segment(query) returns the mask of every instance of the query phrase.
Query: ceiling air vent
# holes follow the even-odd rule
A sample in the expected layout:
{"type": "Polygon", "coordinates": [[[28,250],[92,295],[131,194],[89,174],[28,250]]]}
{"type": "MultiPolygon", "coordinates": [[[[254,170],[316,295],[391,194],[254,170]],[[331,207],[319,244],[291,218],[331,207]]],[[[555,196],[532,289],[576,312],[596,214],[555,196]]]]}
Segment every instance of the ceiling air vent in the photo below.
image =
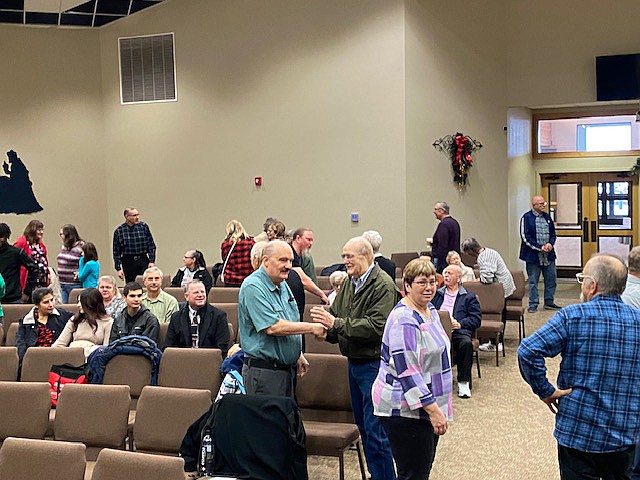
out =
{"type": "Polygon", "coordinates": [[[177,100],[175,80],[174,39],[174,33],[156,35],[119,38],[120,79],[121,93],[121,100],[122,104],[173,101],[177,100]]]}

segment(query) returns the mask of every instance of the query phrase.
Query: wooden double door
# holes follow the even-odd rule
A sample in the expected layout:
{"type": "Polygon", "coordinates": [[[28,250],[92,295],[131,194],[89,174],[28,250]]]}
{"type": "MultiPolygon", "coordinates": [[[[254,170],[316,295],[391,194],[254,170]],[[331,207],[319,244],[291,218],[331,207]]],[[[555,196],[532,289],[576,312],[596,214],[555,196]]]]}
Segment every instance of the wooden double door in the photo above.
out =
{"type": "Polygon", "coordinates": [[[543,196],[548,202],[547,210],[553,219],[558,239],[555,246],[557,257],[556,263],[559,276],[571,276],[580,271],[591,255],[598,252],[615,254],[626,260],[630,249],[638,243],[638,176],[630,176],[626,173],[599,173],[541,174],[543,196]]]}

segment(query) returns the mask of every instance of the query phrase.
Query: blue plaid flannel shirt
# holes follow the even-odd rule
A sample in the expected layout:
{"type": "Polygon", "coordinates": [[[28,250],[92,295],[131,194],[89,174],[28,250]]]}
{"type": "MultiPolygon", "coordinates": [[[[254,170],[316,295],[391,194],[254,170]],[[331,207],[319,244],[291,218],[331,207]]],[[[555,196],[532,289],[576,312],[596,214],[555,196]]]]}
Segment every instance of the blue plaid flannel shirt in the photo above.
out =
{"type": "Polygon", "coordinates": [[[562,356],[557,383],[559,389],[573,388],[572,393],[559,399],[554,435],[560,445],[585,452],[610,452],[622,450],[635,444],[640,432],[640,310],[625,305],[619,296],[598,295],[588,302],[572,305],[559,311],[543,326],[531,336],[523,340],[518,350],[519,365],[522,376],[540,398],[549,397],[554,391],[554,387],[546,377],[545,357],[562,356]]]}

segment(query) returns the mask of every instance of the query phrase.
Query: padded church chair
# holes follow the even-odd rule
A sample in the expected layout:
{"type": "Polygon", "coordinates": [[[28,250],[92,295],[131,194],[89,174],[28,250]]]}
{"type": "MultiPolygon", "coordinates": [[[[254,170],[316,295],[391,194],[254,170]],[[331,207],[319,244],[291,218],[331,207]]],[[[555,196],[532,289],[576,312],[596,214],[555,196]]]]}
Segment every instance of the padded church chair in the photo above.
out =
{"type": "Polygon", "coordinates": [[[75,288],[71,290],[71,291],[68,298],[68,304],[77,304],[78,300],[78,299],[84,288],[75,288]]]}
{"type": "MultiPolygon", "coordinates": [[[[318,305],[322,304],[322,299],[316,295],[312,293],[305,290],[304,292],[305,296],[305,305],[318,305]]],[[[325,290],[325,294],[327,293],[325,290]]]]}
{"type": "Polygon", "coordinates": [[[165,341],[169,326],[169,322],[163,322],[159,324],[159,329],[157,343],[158,348],[162,349],[164,346],[165,341]]]}
{"type": "Polygon", "coordinates": [[[108,449],[103,449],[99,454],[92,471],[91,480],[120,480],[124,479],[147,480],[156,480],[160,478],[164,480],[185,480],[184,465],[184,460],[180,458],[108,449]]]}
{"type": "Polygon", "coordinates": [[[136,451],[176,456],[188,428],[209,409],[211,403],[211,394],[205,390],[151,386],[147,386],[143,390],[138,402],[132,440],[136,451]]]}
{"type": "MultiPolygon", "coordinates": [[[[234,303],[212,303],[213,306],[225,312],[227,318],[227,322],[231,324],[236,335],[238,331],[238,302],[234,303]]],[[[230,347],[236,340],[236,336],[232,336],[230,331],[230,347]]]]}
{"type": "MultiPolygon", "coordinates": [[[[17,323],[32,309],[34,305],[28,304],[3,304],[2,306],[4,315],[2,320],[3,324],[4,334],[6,336],[8,332],[10,327],[13,323],[17,323]]],[[[5,344],[4,336],[3,338],[3,344],[5,344]]]]}
{"type": "Polygon", "coordinates": [[[240,287],[214,287],[210,290],[208,298],[208,302],[213,304],[222,303],[238,303],[238,299],[240,287]]]}
{"type": "MultiPolygon", "coordinates": [[[[481,339],[494,339],[498,343],[503,340],[504,330],[504,325],[502,322],[502,311],[504,307],[504,289],[500,283],[483,284],[479,281],[463,282],[464,288],[476,294],[480,304],[482,316],[481,325],[475,332],[477,337],[481,339]]],[[[499,351],[496,347],[496,366],[499,366],[499,351]]],[[[503,343],[503,356],[505,356],[504,341],[503,343]]]]}
{"type": "Polygon", "coordinates": [[[8,331],[6,332],[5,345],[6,346],[15,346],[15,337],[17,333],[19,326],[19,322],[15,322],[10,324],[8,331]]]}
{"type": "Polygon", "coordinates": [[[45,437],[49,423],[49,414],[51,407],[50,387],[48,382],[17,382],[0,382],[0,405],[4,406],[0,411],[0,444],[6,437],[14,437],[40,439],[45,437]]]}
{"type": "Polygon", "coordinates": [[[221,386],[221,377],[220,368],[223,360],[221,350],[209,348],[170,348],[164,350],[160,363],[158,385],[166,387],[186,388],[209,391],[213,402],[221,386]]]}
{"type": "Polygon", "coordinates": [[[53,441],[18,438],[11,437],[6,439],[0,451],[0,479],[26,480],[54,478],[68,480],[84,480],[86,463],[85,453],[86,447],[80,443],[58,442],[53,441]]]}
{"type": "MultiPolygon", "coordinates": [[[[442,325],[451,341],[452,335],[452,329],[451,318],[449,312],[442,310],[437,310],[442,325]]],[[[471,340],[472,341],[473,355],[475,359],[477,368],[478,378],[481,378],[481,375],[479,359],[479,341],[476,336],[474,331],[474,334],[471,340]]],[[[454,352],[452,346],[452,361],[453,363],[454,352]]]]}
{"type": "Polygon", "coordinates": [[[317,279],[318,283],[317,284],[319,288],[325,291],[329,291],[333,289],[332,288],[329,278],[329,276],[318,276],[317,279]]]}
{"type": "Polygon", "coordinates": [[[413,259],[419,258],[418,252],[398,252],[396,253],[392,253],[390,259],[397,265],[395,266],[404,271],[405,266],[413,259]]]}
{"type": "Polygon", "coordinates": [[[61,390],[58,400],[53,429],[55,440],[82,442],[87,448],[87,461],[95,461],[99,452],[103,448],[113,448],[120,449],[124,448],[126,438],[130,400],[129,389],[128,385],[94,385],[68,384],[61,390]]]}
{"type": "Polygon", "coordinates": [[[0,347],[0,381],[17,381],[18,371],[18,358],[17,347],[13,346],[0,347]]]}
{"type": "Polygon", "coordinates": [[[23,358],[21,377],[21,381],[26,382],[48,382],[49,374],[52,365],[58,365],[68,363],[77,366],[83,365],[85,361],[84,349],[81,347],[68,347],[62,348],[32,347],[27,349],[23,358]]]}
{"type": "Polygon", "coordinates": [[[344,480],[344,452],[352,445],[356,446],[362,479],[366,479],[359,432],[353,418],[348,380],[347,359],[341,355],[307,353],[306,357],[311,367],[306,375],[298,379],[296,389],[296,398],[301,410],[303,422],[306,433],[307,453],[312,455],[339,457],[339,479],[344,480]]]}
{"type": "Polygon", "coordinates": [[[516,289],[506,300],[506,317],[507,321],[514,321],[518,322],[518,326],[519,340],[526,336],[525,331],[524,315],[525,309],[523,305],[523,300],[526,290],[526,282],[524,272],[520,270],[515,271],[511,271],[515,283],[516,289]]]}
{"type": "Polygon", "coordinates": [[[152,368],[151,361],[142,355],[117,355],[108,362],[105,369],[103,383],[105,385],[128,385],[130,389],[131,401],[131,410],[135,410],[138,399],[144,387],[151,383],[152,368]]]}
{"type": "MultiPolygon", "coordinates": [[[[340,354],[338,343],[334,344],[324,341],[318,341],[312,334],[305,334],[305,353],[340,354]]],[[[311,308],[318,305],[305,305],[305,309],[302,320],[305,322],[312,322],[310,312],[311,308]]],[[[323,308],[328,311],[330,307],[327,305],[322,305],[323,308]]]]}
{"type": "Polygon", "coordinates": [[[179,303],[181,302],[185,302],[185,300],[184,291],[182,287],[173,287],[169,286],[162,289],[168,294],[174,297],[179,303]]]}

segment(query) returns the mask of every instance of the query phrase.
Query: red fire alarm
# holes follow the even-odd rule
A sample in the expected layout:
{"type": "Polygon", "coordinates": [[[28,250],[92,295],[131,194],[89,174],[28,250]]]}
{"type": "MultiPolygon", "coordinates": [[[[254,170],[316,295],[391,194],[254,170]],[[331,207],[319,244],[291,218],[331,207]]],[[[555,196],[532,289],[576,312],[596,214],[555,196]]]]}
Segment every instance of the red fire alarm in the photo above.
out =
{"type": "Polygon", "coordinates": [[[256,176],[258,177],[254,177],[254,180],[255,186],[260,187],[262,186],[262,177],[256,176]]]}

